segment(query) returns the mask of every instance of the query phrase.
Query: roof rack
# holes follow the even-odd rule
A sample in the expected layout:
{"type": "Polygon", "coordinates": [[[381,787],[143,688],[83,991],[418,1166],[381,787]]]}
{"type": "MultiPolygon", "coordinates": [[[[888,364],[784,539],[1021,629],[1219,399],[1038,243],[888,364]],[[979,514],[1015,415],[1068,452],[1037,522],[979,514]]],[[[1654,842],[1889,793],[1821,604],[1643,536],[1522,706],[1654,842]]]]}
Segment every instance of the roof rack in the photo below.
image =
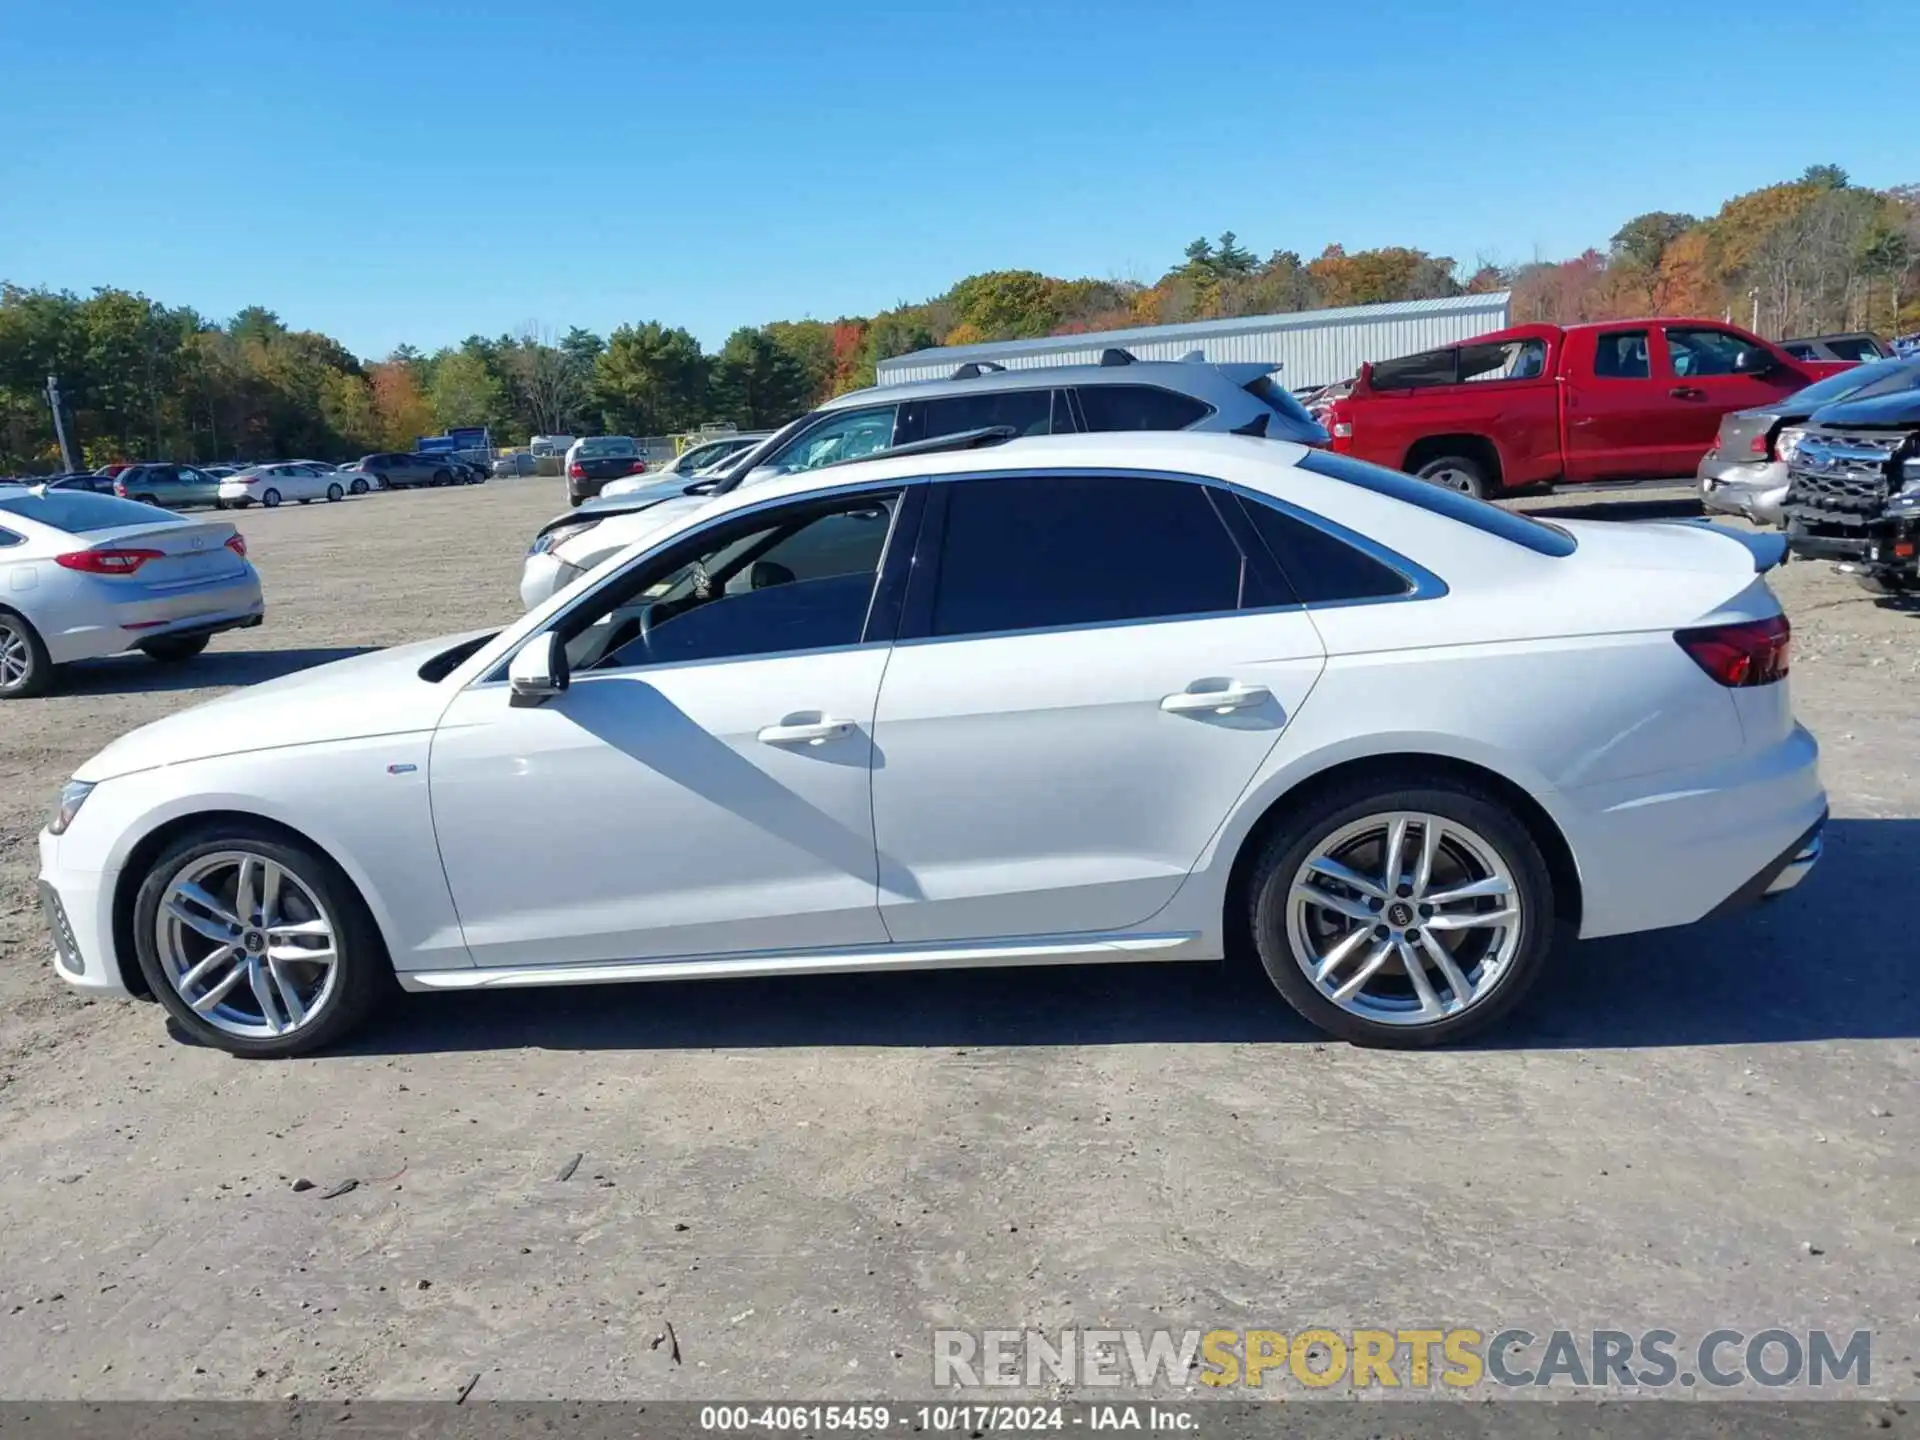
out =
{"type": "Polygon", "coordinates": [[[966,362],[955,369],[949,379],[960,380],[978,378],[981,374],[991,372],[1005,372],[1006,366],[992,361],[966,362]]]}
{"type": "Polygon", "coordinates": [[[845,459],[833,461],[815,468],[822,469],[905,455],[936,453],[977,448],[1000,443],[1015,438],[1018,432],[1011,425],[997,425],[974,429],[888,447],[845,459]]]}
{"type": "Polygon", "coordinates": [[[1117,347],[1109,347],[1102,350],[1098,363],[1103,367],[1123,366],[1136,363],[1136,358],[1127,350],[1117,347]]]}

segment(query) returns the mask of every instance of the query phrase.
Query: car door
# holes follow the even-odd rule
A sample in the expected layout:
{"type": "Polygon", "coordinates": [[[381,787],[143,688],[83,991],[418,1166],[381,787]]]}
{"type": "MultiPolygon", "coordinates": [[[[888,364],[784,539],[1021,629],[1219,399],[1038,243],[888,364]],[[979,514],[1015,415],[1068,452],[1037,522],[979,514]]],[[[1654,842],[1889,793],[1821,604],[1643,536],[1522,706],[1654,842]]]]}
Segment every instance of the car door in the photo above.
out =
{"type": "Polygon", "coordinates": [[[1721,416],[1738,410],[1767,405],[1804,387],[1807,378],[1782,364],[1758,341],[1721,327],[1695,325],[1664,325],[1668,369],[1672,379],[1669,393],[1682,402],[1676,409],[1675,443],[1685,445],[1683,471],[1690,474],[1717,436],[1721,416]],[[1737,358],[1750,349],[1769,355],[1776,365],[1761,373],[1736,369],[1737,358]]]}
{"type": "Polygon", "coordinates": [[[1589,331],[1573,331],[1567,337],[1566,373],[1571,377],[1565,395],[1565,472],[1569,480],[1666,478],[1692,468],[1692,461],[1676,469],[1685,448],[1686,420],[1675,420],[1676,401],[1667,394],[1672,385],[1657,357],[1657,329],[1642,323],[1589,331]]]}
{"type": "Polygon", "coordinates": [[[180,488],[180,504],[213,505],[218,503],[219,480],[191,466],[177,466],[175,470],[180,488]]]}
{"type": "Polygon", "coordinates": [[[875,712],[873,802],[882,913],[894,941],[908,943],[1117,931],[1144,925],[1169,901],[1310,690],[1323,667],[1323,647],[1310,619],[1271,583],[1231,513],[1232,496],[1194,481],[1123,473],[1042,473],[945,481],[933,486],[897,643],[875,712]]]}
{"type": "Polygon", "coordinates": [[[437,729],[430,758],[430,790],[445,869],[471,953],[480,967],[552,965],[882,945],[870,795],[873,712],[896,614],[868,616],[894,532],[913,524],[902,486],[886,486],[755,507],[673,540],[583,597],[553,622],[573,663],[569,688],[540,706],[517,705],[498,673],[457,696],[437,729]]]}

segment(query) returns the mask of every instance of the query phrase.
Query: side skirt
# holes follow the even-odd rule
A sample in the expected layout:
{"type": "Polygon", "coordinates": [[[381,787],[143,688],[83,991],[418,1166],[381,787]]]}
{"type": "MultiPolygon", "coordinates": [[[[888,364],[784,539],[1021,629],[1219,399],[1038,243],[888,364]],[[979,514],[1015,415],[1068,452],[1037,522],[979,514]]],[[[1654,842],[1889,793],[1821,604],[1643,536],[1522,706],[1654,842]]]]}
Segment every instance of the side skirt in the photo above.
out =
{"type": "Polygon", "coordinates": [[[880,947],[839,951],[755,952],[728,956],[603,962],[583,965],[526,966],[402,972],[397,977],[403,989],[418,992],[515,987],[840,973],[885,970],[941,969],[1093,963],[1218,960],[1218,956],[1199,953],[1197,932],[1025,938],[985,943],[931,947],[880,947]]]}

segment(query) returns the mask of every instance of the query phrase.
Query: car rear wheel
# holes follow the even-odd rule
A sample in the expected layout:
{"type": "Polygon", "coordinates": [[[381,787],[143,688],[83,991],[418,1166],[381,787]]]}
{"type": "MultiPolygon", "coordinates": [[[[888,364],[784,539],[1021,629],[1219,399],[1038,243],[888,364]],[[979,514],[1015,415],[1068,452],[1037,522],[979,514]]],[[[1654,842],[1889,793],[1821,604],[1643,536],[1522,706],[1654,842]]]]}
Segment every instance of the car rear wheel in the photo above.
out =
{"type": "Polygon", "coordinates": [[[53,684],[54,668],[44,644],[34,628],[25,618],[11,611],[0,610],[0,699],[25,698],[45,693],[53,684]]]}
{"type": "Polygon", "coordinates": [[[351,482],[348,489],[352,495],[362,495],[368,493],[370,487],[364,478],[356,477],[351,482]]]}
{"type": "Polygon", "coordinates": [[[1282,995],[1310,1024],[1356,1044],[1415,1049],[1456,1040],[1493,1024],[1518,1004],[1543,967],[1556,939],[1553,887],[1545,860],[1525,824],[1499,798],[1461,781],[1413,778],[1402,784],[1356,781],[1282,822],[1257,859],[1249,891],[1253,937],[1263,966],[1282,995]]]}
{"type": "Polygon", "coordinates": [[[357,891],[327,858],[266,828],[233,819],[184,836],[156,860],[141,884],[135,903],[134,930],[139,963],[152,992],[182,1027],[202,1042],[242,1057],[277,1058],[308,1053],[338,1040],[361,1022],[391,983],[391,970],[377,931],[357,891]]]}
{"type": "Polygon", "coordinates": [[[330,482],[326,491],[326,499],[331,503],[341,501],[345,493],[338,482],[330,482]]]}
{"type": "Polygon", "coordinates": [[[443,487],[451,483],[451,475],[446,470],[435,470],[430,483],[437,487],[443,487]]]}
{"type": "Polygon", "coordinates": [[[149,659],[166,664],[182,663],[203,653],[209,645],[211,636],[204,634],[189,636],[161,637],[147,642],[139,648],[149,659]]]}
{"type": "Polygon", "coordinates": [[[1452,455],[1437,458],[1421,466],[1416,473],[1418,477],[1476,498],[1485,498],[1487,487],[1486,475],[1479,462],[1466,456],[1452,455]]]}
{"type": "Polygon", "coordinates": [[[261,503],[268,508],[274,508],[280,505],[282,500],[281,492],[274,488],[269,488],[262,492],[261,503]]]}

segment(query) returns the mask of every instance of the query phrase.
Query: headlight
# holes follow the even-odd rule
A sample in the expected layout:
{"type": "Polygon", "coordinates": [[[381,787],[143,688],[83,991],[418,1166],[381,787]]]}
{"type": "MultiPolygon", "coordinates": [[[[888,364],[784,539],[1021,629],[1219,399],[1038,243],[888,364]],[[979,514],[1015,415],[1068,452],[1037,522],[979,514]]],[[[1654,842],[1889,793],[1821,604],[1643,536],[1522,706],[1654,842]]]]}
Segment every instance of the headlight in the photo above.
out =
{"type": "Polygon", "coordinates": [[[560,525],[537,536],[529,550],[529,555],[545,554],[595,526],[599,521],[580,521],[560,525]]]}
{"type": "Polygon", "coordinates": [[[65,832],[94,788],[93,783],[70,780],[61,790],[48,825],[49,833],[58,836],[65,832]]]}
{"type": "Polygon", "coordinates": [[[1779,460],[1789,463],[1794,457],[1805,434],[1805,430],[1795,427],[1788,427],[1781,430],[1776,442],[1776,449],[1779,460]]]}

